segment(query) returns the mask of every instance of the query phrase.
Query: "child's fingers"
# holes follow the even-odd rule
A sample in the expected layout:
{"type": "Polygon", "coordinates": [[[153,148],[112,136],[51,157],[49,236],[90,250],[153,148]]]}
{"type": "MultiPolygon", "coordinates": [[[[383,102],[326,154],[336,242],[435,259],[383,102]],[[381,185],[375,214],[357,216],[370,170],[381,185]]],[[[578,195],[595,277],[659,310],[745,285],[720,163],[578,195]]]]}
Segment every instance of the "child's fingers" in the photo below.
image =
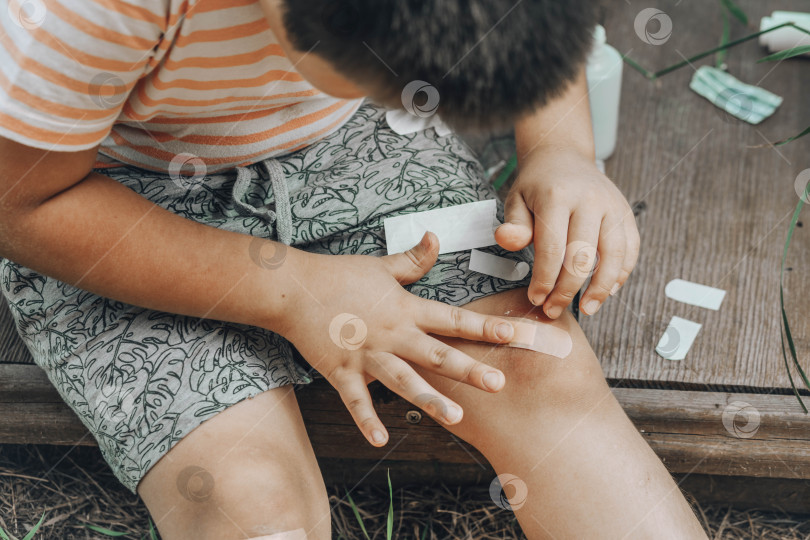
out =
{"type": "Polygon", "coordinates": [[[504,384],[505,378],[502,372],[484,363],[477,361],[468,355],[449,345],[439,340],[414,331],[414,335],[404,335],[393,351],[399,356],[445,377],[485,390],[492,392],[500,390],[504,384]]]}
{"type": "Polygon", "coordinates": [[[482,314],[458,307],[431,300],[419,299],[414,318],[417,326],[424,331],[448,337],[457,337],[470,340],[494,343],[507,343],[513,338],[514,328],[507,320],[494,316],[482,314]]]}
{"type": "Polygon", "coordinates": [[[539,306],[544,303],[549,293],[553,290],[561,269],[566,248],[570,212],[567,207],[549,202],[547,212],[536,214],[534,226],[534,239],[535,257],[532,277],[528,292],[529,300],[535,305],[539,306]]]}
{"type": "Polygon", "coordinates": [[[623,222],[613,221],[606,217],[602,224],[599,242],[600,261],[588,287],[585,292],[580,303],[582,311],[589,316],[595,314],[610,294],[619,278],[627,249],[623,222]]]}
{"type": "Polygon", "coordinates": [[[597,261],[597,247],[601,222],[601,218],[586,212],[576,212],[571,219],[568,232],[568,242],[562,263],[562,268],[556,283],[551,293],[546,300],[543,306],[544,311],[549,318],[556,319],[570,303],[592,271],[597,261]]]}
{"type": "Polygon", "coordinates": [[[377,415],[372,402],[364,377],[361,373],[352,373],[342,377],[340,381],[331,382],[336,389],[359,429],[371,444],[378,447],[383,446],[388,440],[387,431],[377,415]]]}
{"type": "Polygon", "coordinates": [[[380,259],[395,279],[403,286],[417,281],[431,269],[437,260],[439,249],[439,239],[433,232],[426,232],[418,244],[406,252],[384,256],[380,259]]]}
{"type": "Polygon", "coordinates": [[[640,238],[634,216],[628,213],[624,220],[624,227],[626,243],[626,250],[624,259],[617,283],[612,290],[610,294],[615,294],[618,289],[623,286],[636,264],[638,259],[640,247],[640,238]]]}
{"type": "Polygon", "coordinates": [[[533,217],[520,192],[513,189],[506,198],[504,209],[504,223],[497,228],[495,232],[495,238],[498,244],[505,249],[512,251],[516,251],[524,248],[531,242],[533,235],[533,217]]]}
{"type": "Polygon", "coordinates": [[[380,382],[406,400],[425,411],[438,421],[451,425],[460,421],[463,414],[461,407],[441,394],[428,383],[406,362],[395,355],[388,353],[377,353],[368,366],[368,371],[377,378],[380,382]]]}

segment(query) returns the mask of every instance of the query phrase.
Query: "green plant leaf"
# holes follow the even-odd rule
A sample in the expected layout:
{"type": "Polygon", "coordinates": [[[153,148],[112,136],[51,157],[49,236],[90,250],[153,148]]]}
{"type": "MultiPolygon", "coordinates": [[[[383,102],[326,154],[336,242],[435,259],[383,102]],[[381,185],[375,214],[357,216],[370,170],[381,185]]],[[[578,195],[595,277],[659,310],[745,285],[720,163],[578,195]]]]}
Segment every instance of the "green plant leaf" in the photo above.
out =
{"type": "Polygon", "coordinates": [[[631,67],[640,73],[646,78],[652,80],[655,78],[655,73],[648,70],[642,66],[636,61],[630,57],[626,55],[622,55],[623,61],[631,67]]]}
{"type": "Polygon", "coordinates": [[[748,25],[748,18],[744,11],[731,0],[721,0],[721,2],[726,9],[736,18],[744,25],[748,25]]]}
{"type": "Polygon", "coordinates": [[[9,536],[7,534],[1,526],[0,529],[0,539],[5,540],[10,540],[9,536]]]}
{"type": "Polygon", "coordinates": [[[773,32],[786,27],[792,27],[804,33],[810,34],[810,31],[804,29],[791,22],[787,22],[782,24],[754,33],[702,52],[669,66],[655,72],[648,70],[627,55],[622,56],[623,60],[634,69],[638,71],[649,80],[655,80],[664,75],[682,68],[708,56],[733,47],[756,38],[762,35],[773,32]]]}
{"type": "Polygon", "coordinates": [[[784,330],[780,325],[781,346],[784,364],[793,392],[804,412],[808,414],[808,410],[804,403],[794,382],[789,364],[784,342],[785,341],[784,330]]]}
{"type": "Polygon", "coordinates": [[[130,533],[125,532],[121,532],[115,531],[98,526],[85,524],[85,527],[99,533],[112,537],[119,537],[126,536],[130,533]]]}
{"type": "Polygon", "coordinates": [[[149,522],[149,528],[150,536],[151,540],[158,540],[157,534],[155,530],[152,522],[150,517],[149,522]]]}
{"type": "Polygon", "coordinates": [[[810,45],[803,45],[775,53],[760,59],[756,63],[760,63],[772,61],[777,61],[794,57],[810,53],[810,45]]]}
{"type": "MultiPolygon", "coordinates": [[[[722,47],[728,45],[730,38],[730,21],[728,13],[725,9],[722,13],[723,29],[719,45],[722,47]]],[[[722,49],[715,54],[715,64],[718,69],[721,69],[727,57],[727,49],[722,49]]]]}
{"type": "Polygon", "coordinates": [[[389,492],[389,509],[387,519],[387,540],[392,540],[393,530],[394,511],[393,506],[393,499],[392,486],[390,476],[390,469],[388,469],[387,472],[389,492]]]}
{"type": "Polygon", "coordinates": [[[784,303],[784,281],[785,265],[790,244],[803,205],[804,199],[810,195],[810,183],[805,187],[804,196],[800,198],[792,217],[784,247],[781,263],[779,288],[780,294],[780,303],[782,326],[781,330],[782,334],[782,347],[783,355],[791,386],[804,412],[809,413],[794,382],[791,373],[786,352],[784,346],[785,339],[787,340],[788,346],[793,364],[798,371],[806,387],[810,390],[810,383],[805,372],[799,363],[784,303]]]}
{"type": "Polygon", "coordinates": [[[43,523],[45,519],[46,514],[44,512],[41,517],[37,523],[23,538],[23,540],[31,540],[37,532],[43,523]]]}
{"type": "Polygon", "coordinates": [[[800,133],[792,137],[773,143],[773,146],[778,146],[783,145],[789,143],[806,135],[810,134],[810,126],[800,133]]]}
{"type": "Polygon", "coordinates": [[[346,495],[348,499],[353,512],[357,520],[366,539],[367,540],[371,540],[368,534],[363,521],[360,515],[356,505],[353,500],[350,494],[347,489],[346,495]]]}
{"type": "Polygon", "coordinates": [[[501,171],[496,179],[493,183],[493,188],[498,191],[508,179],[511,174],[517,166],[517,154],[515,153],[508,161],[501,171]]]}

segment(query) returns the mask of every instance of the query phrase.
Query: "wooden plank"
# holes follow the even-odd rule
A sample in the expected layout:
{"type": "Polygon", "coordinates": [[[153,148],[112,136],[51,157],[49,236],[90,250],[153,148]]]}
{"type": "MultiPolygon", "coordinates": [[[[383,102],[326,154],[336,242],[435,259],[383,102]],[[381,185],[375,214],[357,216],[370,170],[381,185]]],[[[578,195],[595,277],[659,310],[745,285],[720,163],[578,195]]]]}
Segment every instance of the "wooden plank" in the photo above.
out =
{"type": "Polygon", "coordinates": [[[671,472],[678,473],[693,473],[771,478],[810,479],[810,451],[807,446],[807,440],[797,441],[784,440],[734,439],[722,436],[712,437],[690,434],[644,433],[645,438],[671,472]]]}
{"type": "Polygon", "coordinates": [[[624,409],[640,430],[651,432],[713,436],[727,436],[760,440],[775,440],[790,439],[798,442],[805,441],[810,443],[810,415],[804,414],[794,396],[766,394],[751,394],[695,391],[665,391],[652,389],[613,388],[614,393],[624,409]]]}
{"type": "Polygon", "coordinates": [[[63,403],[61,397],[51,384],[43,370],[36,365],[14,364],[4,365],[0,364],[0,403],[63,403]]]}
{"type": "Polygon", "coordinates": [[[353,486],[359,484],[388,487],[387,472],[390,470],[392,484],[395,489],[407,485],[422,485],[441,482],[447,485],[465,486],[480,485],[489,485],[496,475],[489,463],[478,464],[403,461],[389,459],[381,460],[328,458],[318,457],[318,462],[326,485],[338,484],[353,486]]]}
{"type": "MultiPolygon", "coordinates": [[[[776,149],[751,147],[798,133],[810,124],[806,93],[810,83],[810,73],[804,60],[756,64],[766,53],[754,40],[728,52],[729,71],[743,81],[762,86],[784,97],[784,102],[774,116],[755,127],[729,117],[687,88],[694,69],[687,66],[652,83],[625,65],[618,148],[606,167],[629,200],[644,207],[637,219],[642,241],[640,261],[628,284],[593,317],[584,317],[583,326],[611,382],[651,387],[749,391],[767,391],[790,388],[781,356],[778,291],[779,266],[788,220],[798,201],[793,185],[798,173],[809,166],[810,136],[776,149]],[[704,324],[687,358],[679,363],[658,358],[653,349],[673,314],[704,324]],[[664,285],[675,277],[724,288],[729,292],[719,312],[682,305],[664,297],[664,285]]],[[[644,3],[611,2],[605,23],[608,39],[617,49],[653,69],[663,68],[693,54],[716,46],[722,29],[720,2],[667,0],[644,3]],[[673,20],[672,36],[663,45],[649,45],[637,37],[632,24],[642,8],[657,7],[673,20]]],[[[810,324],[802,298],[810,288],[810,226],[796,230],[789,260],[786,295],[796,343],[807,368],[810,348],[810,324]]],[[[742,0],[738,3],[748,13],[752,29],[733,23],[733,38],[752,33],[760,18],[775,7],[768,3],[742,0]]],[[[788,10],[807,10],[802,0],[785,0],[777,8],[788,10]]],[[[695,65],[711,64],[714,58],[705,58],[695,65]]]]}
{"type": "Polygon", "coordinates": [[[679,486],[702,505],[713,504],[720,506],[732,505],[736,509],[761,509],[806,514],[810,505],[810,482],[803,480],[795,480],[760,478],[754,479],[745,477],[692,474],[687,476],[676,475],[679,486]]]}
{"type": "MultiPolygon", "coordinates": [[[[632,420],[672,472],[735,475],[758,477],[810,479],[810,416],[804,414],[792,396],[757,394],[741,394],[623,388],[614,388],[614,393],[632,420]]],[[[299,402],[317,455],[323,457],[348,457],[346,447],[351,448],[350,456],[363,459],[438,460],[448,463],[485,463],[485,459],[473,448],[450,435],[430,418],[423,416],[418,425],[408,424],[407,415],[414,407],[397,398],[387,403],[375,400],[377,411],[391,434],[391,444],[379,450],[365,443],[335,392],[314,384],[298,390],[299,402]]]]}
{"type": "MultiPolygon", "coordinates": [[[[791,396],[756,394],[740,394],[623,388],[614,388],[615,395],[653,448],[673,472],[779,478],[810,479],[810,416],[803,414],[791,396]]],[[[468,464],[486,468],[486,460],[475,449],[454,437],[426,415],[416,420],[416,408],[378,385],[373,393],[376,410],[390,431],[390,443],[382,449],[373,448],[363,439],[335,391],[322,379],[296,391],[316,456],[326,459],[359,459],[468,464]]],[[[65,406],[38,366],[0,365],[0,443],[67,444],[93,444],[81,421],[65,406]]]]}
{"type": "Polygon", "coordinates": [[[23,444],[84,445],[96,445],[96,441],[89,433],[74,412],[63,403],[16,403],[0,402],[0,443],[23,444]]]}

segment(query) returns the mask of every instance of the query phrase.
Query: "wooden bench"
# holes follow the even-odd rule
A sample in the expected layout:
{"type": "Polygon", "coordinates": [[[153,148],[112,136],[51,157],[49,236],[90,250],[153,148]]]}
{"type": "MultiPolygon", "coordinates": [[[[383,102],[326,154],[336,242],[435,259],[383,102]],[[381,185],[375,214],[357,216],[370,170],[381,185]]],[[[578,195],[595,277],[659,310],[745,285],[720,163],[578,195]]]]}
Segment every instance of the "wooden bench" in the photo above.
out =
{"type": "MultiPolygon", "coordinates": [[[[810,509],[810,417],[802,412],[790,389],[781,354],[778,294],[779,264],[789,216],[798,201],[793,182],[800,170],[810,167],[808,137],[778,148],[750,148],[795,134],[810,125],[806,88],[810,88],[810,71],[805,60],[755,64],[766,53],[753,41],[732,50],[727,58],[730,72],[745,82],[757,83],[786,98],[775,116],[756,127],[732,120],[687,88],[693,70],[689,66],[652,83],[625,66],[619,146],[607,169],[636,209],[642,240],[641,257],[632,279],[597,315],[582,322],[618,398],[632,420],[670,469],[700,492],[727,500],[744,499],[794,509],[810,509]],[[703,327],[685,361],[664,361],[653,350],[673,314],[702,323],[703,327]],[[719,312],[681,305],[663,296],[664,285],[675,277],[723,288],[729,292],[719,312]],[[713,486],[724,477],[730,481],[720,496],[713,486]]],[[[327,463],[341,463],[325,471],[330,478],[357,481],[385,465],[396,464],[421,479],[456,469],[455,479],[491,479],[484,457],[394,395],[379,387],[374,393],[377,410],[392,434],[390,444],[378,450],[365,443],[335,392],[320,382],[297,391],[316,454],[327,463]]],[[[94,440],[36,367],[14,333],[7,308],[0,308],[0,443],[94,445],[94,440]]],[[[611,6],[605,25],[612,44],[649,68],[660,68],[716,45],[722,28],[719,4],[673,1],[651,2],[672,17],[673,32],[669,42],[658,47],[641,42],[632,29],[640,5],[618,2],[611,6]]],[[[809,369],[810,323],[802,297],[810,290],[810,238],[806,227],[797,229],[789,261],[787,301],[798,349],[809,369]]],[[[765,6],[750,0],[739,2],[754,24],[764,14],[765,6]]],[[[801,0],[792,0],[779,7],[798,10],[805,7],[801,0]]],[[[734,26],[734,38],[753,32],[734,26]]]]}
{"type": "MultiPolygon", "coordinates": [[[[803,414],[792,396],[743,393],[631,388],[614,388],[614,393],[645,438],[673,473],[692,476],[686,487],[703,494],[702,499],[726,501],[734,493],[743,504],[771,505],[800,512],[810,507],[810,417],[803,414]],[[729,404],[743,401],[758,410],[759,429],[752,438],[734,436],[725,428],[723,415],[729,404]],[[750,478],[783,480],[753,488],[750,478]],[[722,483],[716,477],[729,477],[730,482],[722,483]],[[712,475],[713,481],[707,486],[705,475],[712,475]]],[[[390,443],[382,449],[373,448],[363,439],[335,391],[321,380],[296,391],[313,446],[329,481],[348,483],[358,482],[377,469],[376,481],[382,481],[380,474],[385,467],[394,467],[411,480],[424,481],[435,478],[464,483],[490,481],[494,476],[484,457],[405,401],[378,385],[373,393],[376,409],[390,432],[390,443]]],[[[30,363],[0,364],[0,443],[74,445],[96,445],[95,441],[77,417],[63,402],[41,369],[30,363]]],[[[27,361],[27,353],[16,359],[27,361]]]]}

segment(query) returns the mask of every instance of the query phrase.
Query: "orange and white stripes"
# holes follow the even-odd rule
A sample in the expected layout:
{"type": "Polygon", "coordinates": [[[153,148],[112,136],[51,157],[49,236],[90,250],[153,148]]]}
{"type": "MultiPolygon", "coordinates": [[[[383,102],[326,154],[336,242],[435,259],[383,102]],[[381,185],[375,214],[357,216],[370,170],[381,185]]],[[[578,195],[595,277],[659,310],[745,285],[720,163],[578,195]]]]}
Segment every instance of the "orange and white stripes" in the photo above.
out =
{"type": "Polygon", "coordinates": [[[99,146],[105,162],[116,161],[165,172],[178,154],[197,156],[213,172],[293,151],[311,144],[341,126],[359,106],[359,100],[342,100],[320,93],[296,72],[269,28],[257,0],[0,0],[0,135],[34,147],[60,151],[76,151],[99,146]]]}

